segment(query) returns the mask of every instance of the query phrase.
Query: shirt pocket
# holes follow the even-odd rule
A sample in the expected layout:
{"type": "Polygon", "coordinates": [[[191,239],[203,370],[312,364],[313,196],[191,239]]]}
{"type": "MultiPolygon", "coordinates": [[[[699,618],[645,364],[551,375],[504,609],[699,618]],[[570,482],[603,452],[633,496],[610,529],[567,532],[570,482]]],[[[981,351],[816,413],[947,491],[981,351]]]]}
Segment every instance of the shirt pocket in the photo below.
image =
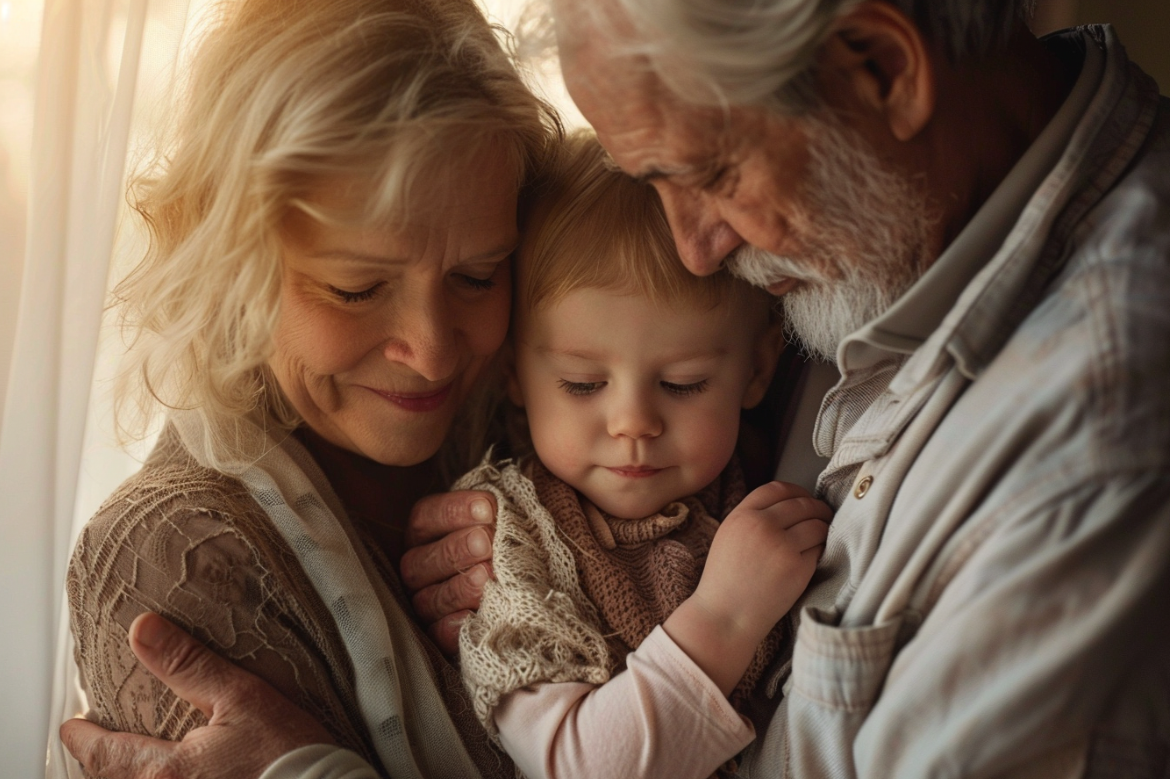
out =
{"type": "Polygon", "coordinates": [[[803,610],[794,650],[788,695],[789,776],[849,779],[857,775],[853,757],[853,743],[880,692],[896,651],[903,620],[901,614],[879,625],[845,628],[837,626],[840,618],[835,610],[824,611],[810,607],[803,610]]]}

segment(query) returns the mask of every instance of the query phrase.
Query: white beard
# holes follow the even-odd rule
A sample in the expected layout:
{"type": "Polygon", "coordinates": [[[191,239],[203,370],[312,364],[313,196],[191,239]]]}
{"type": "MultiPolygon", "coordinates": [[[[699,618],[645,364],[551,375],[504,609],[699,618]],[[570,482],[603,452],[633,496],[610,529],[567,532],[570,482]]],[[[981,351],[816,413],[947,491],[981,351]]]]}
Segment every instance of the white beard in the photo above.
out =
{"type": "Polygon", "coordinates": [[[885,164],[862,137],[831,118],[807,118],[810,162],[799,213],[790,222],[802,249],[799,256],[779,256],[751,246],[741,247],[726,263],[731,273],[761,288],[789,278],[803,281],[796,289],[781,298],[787,330],[815,360],[835,361],[838,345],[849,335],[885,312],[919,277],[929,262],[924,253],[933,221],[925,194],[897,171],[885,164]]]}

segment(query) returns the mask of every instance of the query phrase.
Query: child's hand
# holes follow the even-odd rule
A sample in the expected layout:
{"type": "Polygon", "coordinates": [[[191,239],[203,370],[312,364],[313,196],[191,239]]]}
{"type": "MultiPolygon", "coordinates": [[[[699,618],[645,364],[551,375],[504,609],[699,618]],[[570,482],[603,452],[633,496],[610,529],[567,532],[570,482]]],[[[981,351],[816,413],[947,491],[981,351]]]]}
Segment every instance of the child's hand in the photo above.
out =
{"type": "Polygon", "coordinates": [[[725,519],[715,535],[698,588],[694,593],[708,610],[726,620],[730,628],[750,630],[759,634],[759,641],[786,614],[807,586],[823,549],[832,509],[795,484],[771,482],[754,490],[725,519]]]}
{"type": "Polygon", "coordinates": [[[725,694],[729,694],[744,673],[759,643],[792,606],[809,583],[826,539],[831,509],[799,486],[773,481],[753,491],[722,523],[714,538],[697,590],[672,614],[663,627],[676,643],[706,672],[725,694]]]}

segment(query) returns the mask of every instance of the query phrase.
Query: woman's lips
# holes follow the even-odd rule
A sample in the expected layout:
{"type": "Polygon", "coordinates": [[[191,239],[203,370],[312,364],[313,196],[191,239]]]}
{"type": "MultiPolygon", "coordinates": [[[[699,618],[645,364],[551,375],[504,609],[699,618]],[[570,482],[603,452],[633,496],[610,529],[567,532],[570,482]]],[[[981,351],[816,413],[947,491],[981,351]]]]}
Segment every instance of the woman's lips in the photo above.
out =
{"type": "Polygon", "coordinates": [[[392,393],[370,388],[375,393],[405,410],[417,412],[428,412],[436,410],[444,405],[451,392],[453,382],[440,389],[426,393],[392,393]]]}
{"type": "Polygon", "coordinates": [[[620,467],[609,467],[608,470],[622,477],[638,479],[639,478],[645,478],[656,474],[665,469],[646,466],[624,466],[620,467]]]}

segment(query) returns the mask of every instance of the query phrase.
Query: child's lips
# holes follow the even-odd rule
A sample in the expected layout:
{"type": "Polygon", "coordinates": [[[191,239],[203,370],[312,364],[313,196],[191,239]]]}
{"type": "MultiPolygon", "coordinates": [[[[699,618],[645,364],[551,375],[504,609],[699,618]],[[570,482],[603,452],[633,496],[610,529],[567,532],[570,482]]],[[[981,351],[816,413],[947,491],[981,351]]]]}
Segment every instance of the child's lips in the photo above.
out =
{"type": "Polygon", "coordinates": [[[652,476],[664,470],[663,468],[658,468],[642,465],[631,465],[629,466],[608,467],[607,469],[620,476],[628,478],[644,478],[652,476]]]}

